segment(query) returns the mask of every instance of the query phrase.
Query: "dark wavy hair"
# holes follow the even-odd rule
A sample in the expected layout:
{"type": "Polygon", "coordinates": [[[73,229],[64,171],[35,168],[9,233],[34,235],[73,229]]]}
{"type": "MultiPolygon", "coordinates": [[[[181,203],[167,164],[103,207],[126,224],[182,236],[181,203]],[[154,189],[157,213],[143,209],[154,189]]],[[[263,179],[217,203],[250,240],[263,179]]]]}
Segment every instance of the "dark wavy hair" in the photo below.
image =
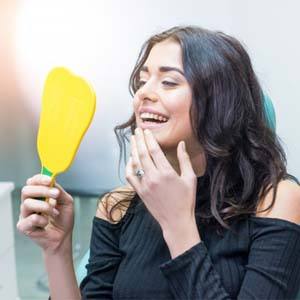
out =
{"type": "MultiPolygon", "coordinates": [[[[130,78],[129,88],[132,97],[139,88],[140,71],[154,45],[168,39],[178,42],[182,50],[182,58],[185,76],[192,89],[192,104],[190,110],[190,116],[193,130],[202,145],[205,154],[207,165],[204,175],[198,178],[196,212],[205,222],[218,224],[229,229],[229,221],[239,217],[254,214],[257,210],[260,201],[270,189],[274,188],[272,203],[264,211],[273,206],[279,181],[292,175],[287,174],[285,154],[275,133],[268,127],[264,107],[264,100],[262,90],[253,69],[249,56],[242,45],[237,39],[222,32],[209,30],[193,26],[186,27],[175,27],[153,36],[144,43],[130,78]]],[[[135,113],[126,122],[113,128],[120,146],[119,171],[123,152],[126,164],[126,143],[136,127],[135,113]]],[[[112,221],[112,211],[131,199],[133,194],[129,191],[127,199],[117,202],[109,211],[109,216],[112,221]]]]}

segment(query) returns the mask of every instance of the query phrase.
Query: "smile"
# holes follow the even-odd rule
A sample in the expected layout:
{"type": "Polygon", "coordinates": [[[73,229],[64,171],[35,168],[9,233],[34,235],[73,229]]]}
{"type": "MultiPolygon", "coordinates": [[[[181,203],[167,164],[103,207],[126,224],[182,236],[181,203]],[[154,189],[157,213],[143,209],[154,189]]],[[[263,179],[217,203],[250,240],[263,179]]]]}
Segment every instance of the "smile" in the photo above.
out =
{"type": "Polygon", "coordinates": [[[141,118],[143,122],[148,122],[146,121],[150,122],[163,123],[168,121],[168,118],[157,114],[149,113],[145,112],[140,114],[140,118],[141,118]]]}
{"type": "Polygon", "coordinates": [[[152,120],[151,121],[147,120],[142,120],[142,121],[140,125],[141,128],[144,129],[157,129],[163,127],[168,121],[161,122],[152,120]]]}

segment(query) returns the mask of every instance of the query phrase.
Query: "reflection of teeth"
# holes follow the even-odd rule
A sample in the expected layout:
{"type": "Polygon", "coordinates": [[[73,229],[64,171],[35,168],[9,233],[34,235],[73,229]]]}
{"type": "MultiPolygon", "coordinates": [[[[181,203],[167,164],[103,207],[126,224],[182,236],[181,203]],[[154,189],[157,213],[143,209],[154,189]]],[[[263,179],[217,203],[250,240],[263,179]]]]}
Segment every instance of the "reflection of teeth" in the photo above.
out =
{"type": "Polygon", "coordinates": [[[150,119],[148,118],[158,120],[164,122],[166,122],[168,119],[162,116],[156,114],[148,113],[143,113],[139,116],[143,119],[150,119]]]}

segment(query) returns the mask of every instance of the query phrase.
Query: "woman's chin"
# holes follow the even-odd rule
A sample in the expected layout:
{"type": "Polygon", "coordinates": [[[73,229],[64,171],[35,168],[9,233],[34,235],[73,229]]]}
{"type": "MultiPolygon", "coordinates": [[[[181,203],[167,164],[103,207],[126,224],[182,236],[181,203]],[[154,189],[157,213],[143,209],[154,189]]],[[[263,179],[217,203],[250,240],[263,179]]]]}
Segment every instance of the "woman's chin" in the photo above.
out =
{"type": "Polygon", "coordinates": [[[170,139],[163,138],[159,133],[155,134],[154,135],[156,140],[160,147],[164,153],[172,153],[177,151],[177,144],[173,142],[170,141],[170,139]]]}
{"type": "Polygon", "coordinates": [[[170,140],[171,135],[170,130],[168,130],[166,126],[168,124],[161,123],[163,124],[154,125],[150,126],[151,124],[147,126],[145,123],[138,123],[137,126],[138,127],[144,130],[149,129],[157,142],[162,150],[165,151],[170,151],[175,149],[176,151],[177,145],[174,145],[170,140]]]}

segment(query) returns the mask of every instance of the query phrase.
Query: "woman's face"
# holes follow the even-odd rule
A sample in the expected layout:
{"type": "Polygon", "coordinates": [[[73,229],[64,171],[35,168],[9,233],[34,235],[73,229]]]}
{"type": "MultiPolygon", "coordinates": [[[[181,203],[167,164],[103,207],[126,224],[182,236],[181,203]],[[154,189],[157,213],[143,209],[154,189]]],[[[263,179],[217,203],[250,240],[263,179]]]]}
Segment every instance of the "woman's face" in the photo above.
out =
{"type": "Polygon", "coordinates": [[[199,142],[192,132],[191,121],[189,115],[189,111],[192,101],[192,90],[183,74],[182,51],[180,45],[174,40],[169,39],[155,45],[151,50],[140,72],[140,87],[137,91],[134,97],[134,110],[136,119],[137,127],[150,129],[163,150],[169,151],[176,150],[178,143],[182,140],[186,141],[186,146],[190,153],[199,149],[199,142]],[[165,123],[144,122],[142,118],[152,116],[140,114],[141,109],[152,109],[168,118],[165,123]]]}

